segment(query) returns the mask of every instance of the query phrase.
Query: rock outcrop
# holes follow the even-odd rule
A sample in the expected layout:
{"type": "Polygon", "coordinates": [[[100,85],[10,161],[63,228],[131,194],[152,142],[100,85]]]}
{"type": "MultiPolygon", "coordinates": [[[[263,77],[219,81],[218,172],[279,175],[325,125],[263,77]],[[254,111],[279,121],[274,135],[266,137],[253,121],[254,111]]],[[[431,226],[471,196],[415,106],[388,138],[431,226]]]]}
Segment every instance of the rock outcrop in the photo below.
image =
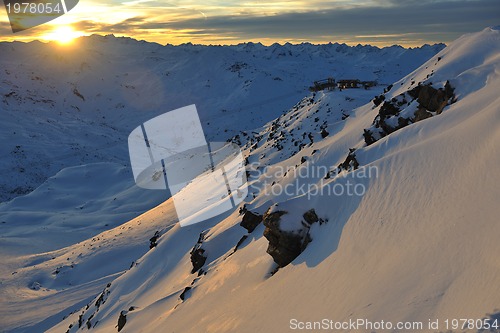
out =
{"type": "Polygon", "coordinates": [[[434,88],[431,83],[425,84],[420,83],[415,87],[387,101],[385,95],[380,95],[374,99],[374,103],[379,109],[378,114],[374,119],[372,127],[364,130],[363,136],[366,144],[371,145],[379,139],[413,123],[429,118],[435,115],[439,115],[447,105],[454,102],[456,98],[454,93],[454,89],[447,80],[443,88],[434,88]]]}
{"type": "Polygon", "coordinates": [[[120,315],[118,319],[118,325],[117,323],[118,332],[120,332],[123,328],[125,325],[127,320],[126,317],[126,311],[121,311],[120,315]]]}
{"type": "Polygon", "coordinates": [[[297,256],[301,254],[312,239],[309,234],[310,226],[314,223],[320,221],[313,209],[307,212],[303,215],[303,219],[300,224],[301,228],[291,231],[283,230],[280,225],[282,216],[288,213],[284,211],[277,211],[265,214],[263,220],[266,227],[264,233],[264,237],[270,242],[266,252],[271,255],[276,264],[280,267],[284,267],[294,260],[297,256]]]}
{"type": "Polygon", "coordinates": [[[190,287],[186,287],[180,295],[179,297],[183,302],[186,298],[187,294],[192,288],[190,287]]]}
{"type": "Polygon", "coordinates": [[[344,162],[340,163],[338,166],[338,171],[340,172],[343,170],[350,172],[349,171],[357,170],[358,169],[360,164],[356,158],[355,149],[351,148],[344,162]]]}
{"type": "Polygon", "coordinates": [[[152,238],[149,239],[150,243],[149,248],[152,249],[157,246],[157,242],[159,237],[160,237],[160,235],[159,231],[156,231],[152,238]]]}
{"type": "Polygon", "coordinates": [[[191,274],[193,274],[197,272],[202,268],[205,263],[207,259],[207,256],[205,255],[205,251],[202,247],[206,232],[202,232],[199,237],[197,242],[193,248],[190,253],[190,259],[193,266],[192,271],[191,269],[191,274]]]}
{"type": "Polygon", "coordinates": [[[256,214],[251,212],[247,210],[244,214],[242,220],[240,224],[243,228],[247,229],[249,233],[253,232],[257,226],[261,223],[263,219],[262,215],[256,214]]]}
{"type": "Polygon", "coordinates": [[[191,251],[191,262],[193,266],[191,273],[193,274],[202,268],[206,261],[207,257],[205,255],[204,257],[205,250],[200,248],[196,249],[193,249],[193,251],[191,251]]]}

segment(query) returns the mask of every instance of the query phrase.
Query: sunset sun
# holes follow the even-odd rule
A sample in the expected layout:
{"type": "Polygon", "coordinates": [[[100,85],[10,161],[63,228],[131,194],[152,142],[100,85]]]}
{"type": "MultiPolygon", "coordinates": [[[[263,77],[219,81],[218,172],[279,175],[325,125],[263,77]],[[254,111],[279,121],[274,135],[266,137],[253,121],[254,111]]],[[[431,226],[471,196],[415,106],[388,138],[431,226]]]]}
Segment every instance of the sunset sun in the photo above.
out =
{"type": "Polygon", "coordinates": [[[75,31],[72,27],[68,26],[61,26],[49,33],[45,36],[45,39],[58,42],[58,43],[66,45],[67,44],[71,44],[75,38],[76,38],[82,35],[81,34],[75,31]]]}

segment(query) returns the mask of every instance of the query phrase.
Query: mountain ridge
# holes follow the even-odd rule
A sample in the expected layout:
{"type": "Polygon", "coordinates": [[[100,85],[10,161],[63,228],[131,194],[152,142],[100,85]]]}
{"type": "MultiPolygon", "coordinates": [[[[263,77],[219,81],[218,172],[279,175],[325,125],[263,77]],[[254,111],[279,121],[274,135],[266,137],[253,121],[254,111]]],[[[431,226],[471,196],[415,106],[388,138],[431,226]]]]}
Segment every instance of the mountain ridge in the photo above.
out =
{"type": "MultiPolygon", "coordinates": [[[[74,246],[57,251],[55,262],[50,262],[50,252],[33,265],[41,274],[29,285],[56,296],[58,288],[65,288],[94,267],[109,273],[124,263],[105,268],[107,250],[93,250],[86,247],[105,247],[119,251],[136,247],[130,254],[138,256],[126,271],[111,282],[102,282],[103,290],[84,306],[74,307],[62,322],[55,318],[37,325],[36,319],[12,332],[39,328],[51,332],[169,331],[210,332],[289,331],[293,319],[304,324],[325,318],[341,321],[358,318],[374,321],[417,322],[456,317],[495,318],[498,313],[500,277],[496,253],[500,252],[498,240],[497,205],[499,175],[491,165],[499,164],[498,71],[500,64],[498,44],[499,34],[493,29],[462,37],[382,93],[389,102],[419,85],[443,88],[449,81],[458,99],[445,105],[441,113],[403,127],[366,146],[363,130],[371,127],[383,107],[372,102],[373,91],[347,90],[310,94],[280,116],[253,130],[242,129],[232,140],[240,143],[248,161],[250,196],[240,209],[185,228],[175,224],[174,208],[170,199],[139,217],[74,246]],[[273,224],[310,237],[302,252],[286,266],[278,268],[270,254],[270,242],[264,235],[273,224]],[[361,195],[336,194],[326,189],[347,188],[349,180],[365,189],[361,195]],[[240,226],[247,211],[262,217],[253,229],[240,226]],[[293,194],[273,193],[273,189],[289,186],[297,190],[293,194]],[[51,270],[66,261],[70,261],[54,277],[51,270]],[[300,170],[318,170],[324,173],[300,175],[300,170]],[[377,173],[365,176],[361,173],[374,166],[377,173]],[[353,152],[358,165],[356,169],[351,158],[353,152]],[[201,249],[202,260],[193,254],[201,249]],[[324,190],[324,195],[313,194],[315,190],[324,190]],[[300,193],[302,183],[307,190],[300,193]]],[[[27,264],[19,278],[20,288],[26,291],[25,276],[29,276],[32,264],[27,264]]],[[[420,102],[416,99],[406,101],[408,113],[420,102]]],[[[198,200],[196,182],[192,186],[193,200],[198,200]]]]}

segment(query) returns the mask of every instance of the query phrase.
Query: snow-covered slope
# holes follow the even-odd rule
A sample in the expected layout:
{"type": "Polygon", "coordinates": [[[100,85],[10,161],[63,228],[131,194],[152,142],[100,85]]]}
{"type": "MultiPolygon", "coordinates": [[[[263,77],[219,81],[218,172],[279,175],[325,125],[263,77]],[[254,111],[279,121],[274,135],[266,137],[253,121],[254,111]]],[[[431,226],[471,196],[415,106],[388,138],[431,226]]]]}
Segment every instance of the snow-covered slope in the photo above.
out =
{"type": "MultiPolygon", "coordinates": [[[[171,199],[163,202],[161,195],[137,189],[127,180],[131,173],[123,165],[126,149],[118,143],[127,131],[156,113],[167,111],[160,108],[122,119],[133,107],[133,101],[120,111],[105,111],[106,125],[98,126],[91,109],[67,113],[63,127],[58,121],[51,122],[57,136],[37,138],[41,142],[50,142],[87,124],[83,132],[103,138],[102,155],[74,161],[84,166],[64,169],[32,193],[0,205],[3,256],[0,317],[1,327],[9,332],[117,332],[288,332],[292,318],[301,321],[365,319],[373,321],[423,321],[425,331],[447,331],[445,326],[432,330],[425,328],[429,319],[498,317],[500,309],[499,214],[495,198],[499,197],[499,107],[500,37],[498,28],[490,28],[461,38],[370,102],[378,90],[347,90],[310,94],[284,113],[285,101],[276,109],[269,104],[261,108],[271,110],[261,120],[272,120],[262,127],[257,112],[242,112],[220,127],[232,125],[233,142],[241,143],[247,162],[250,190],[245,206],[208,221],[183,228],[177,225],[171,199]],[[303,252],[286,265],[282,241],[269,248],[270,240],[281,238],[292,243],[299,236],[303,252]],[[441,96],[447,81],[452,88],[452,96],[426,98],[424,91],[441,96]],[[280,269],[266,250],[283,261],[280,269]],[[149,206],[159,205],[137,217],[149,206]],[[30,226],[40,220],[38,231],[30,226]],[[107,125],[118,124],[108,132],[107,125]],[[82,186],[81,179],[93,186],[82,186]],[[373,139],[367,142],[367,130],[373,139]]],[[[363,55],[359,71],[340,72],[357,57],[357,50],[338,46],[274,46],[266,48],[254,43],[227,49],[187,46],[174,50],[191,54],[189,64],[203,64],[208,53],[229,52],[229,64],[248,52],[247,66],[272,73],[283,65],[283,73],[296,71],[297,75],[254,85],[255,93],[228,97],[228,102],[244,104],[285,82],[291,88],[307,85],[331,67],[334,75],[358,77],[385,65],[389,54],[398,48],[364,51],[359,54],[384,53],[380,58],[363,55]],[[308,62],[317,72],[308,73],[303,64],[308,62]],[[320,66],[320,59],[337,59],[320,66]],[[282,60],[291,56],[300,58],[287,63],[282,60]],[[333,57],[329,48],[345,55],[333,57]]],[[[89,84],[78,83],[77,91],[85,100],[70,90],[71,103],[85,103],[95,94],[94,106],[107,105],[97,99],[98,89],[104,90],[101,98],[126,99],[112,90],[116,82],[97,85],[94,75],[100,72],[105,81],[113,77],[113,64],[107,63],[88,73],[89,84]]],[[[146,48],[169,49],[122,39],[112,39],[114,52],[130,55],[135,46],[139,55],[146,48]]],[[[25,97],[7,107],[9,116],[21,109],[20,117],[30,110],[25,97]]],[[[75,143],[84,142],[80,150],[95,152],[94,139],[75,134],[75,143]]],[[[388,83],[399,78],[395,72],[375,77],[388,83]]],[[[247,78],[243,64],[232,74],[247,78]]],[[[32,115],[35,122],[23,135],[50,113],[43,116],[32,115]]],[[[220,129],[214,128],[208,135],[220,139],[220,129]]],[[[94,48],[92,52],[106,52],[107,39],[100,50],[94,48]]],[[[289,98],[298,100],[306,94],[299,92],[289,98]]],[[[55,149],[39,154],[54,157],[55,149]]],[[[57,85],[61,77],[47,75],[57,85]]],[[[208,106],[222,102],[215,96],[208,106]]],[[[16,126],[13,118],[6,123],[16,126]]],[[[95,69],[100,61],[90,64],[95,69]]]]}
{"type": "Polygon", "coordinates": [[[412,49],[405,49],[397,46],[381,49],[369,46],[349,47],[343,44],[313,45],[309,44],[265,46],[251,43],[225,47],[192,45],[166,46],[124,38],[96,36],[78,38],[74,45],[63,47],[53,43],[0,43],[0,139],[3,143],[0,147],[0,173],[5,176],[0,179],[0,201],[4,201],[30,192],[63,168],[98,162],[128,163],[127,148],[127,135],[139,124],[165,112],[196,103],[208,140],[225,140],[241,130],[249,130],[262,125],[278,116],[306,94],[313,81],[331,76],[338,78],[358,78],[362,80],[378,80],[382,84],[388,84],[412,71],[443,48],[442,44],[412,49]]]}
{"type": "MultiPolygon", "coordinates": [[[[48,327],[57,322],[71,309],[90,297],[149,250],[151,236],[177,221],[174,215],[143,224],[140,215],[165,201],[165,193],[138,189],[133,182],[127,148],[127,137],[132,129],[153,117],[178,107],[196,103],[203,122],[204,131],[210,140],[225,140],[241,130],[262,126],[302,98],[313,81],[333,75],[379,80],[382,85],[367,92],[364,97],[350,103],[357,107],[382,90],[386,83],[411,71],[445,46],[437,45],[413,49],[357,47],[336,44],[324,45],[275,45],[268,47],[252,43],[229,47],[185,45],[166,46],[110,36],[81,37],[72,47],[38,43],[0,43],[0,175],[0,218],[2,259],[0,293],[4,306],[0,314],[0,328],[9,330],[16,327],[31,332],[31,326],[43,320],[42,327],[48,327]]],[[[165,211],[173,212],[169,201],[165,211]]],[[[148,214],[162,215],[157,211],[148,214]]]]}
{"type": "MultiPolygon", "coordinates": [[[[317,93],[304,99],[290,110],[260,129],[240,133],[233,141],[242,143],[248,162],[251,190],[245,207],[209,221],[184,228],[173,225],[170,200],[140,217],[141,227],[134,220],[125,225],[140,230],[161,220],[163,227],[151,242],[154,246],[117,279],[109,278],[109,284],[92,298],[65,319],[48,330],[52,332],[271,332],[285,332],[293,328],[293,323],[329,319],[341,322],[360,319],[376,322],[423,322],[423,331],[448,331],[444,319],[499,317],[500,299],[500,232],[498,203],[500,176],[500,100],[497,92],[500,81],[500,28],[488,28],[480,32],[462,37],[412,73],[393,84],[383,96],[385,103],[371,102],[354,110],[348,107],[367,92],[350,90],[317,93]],[[267,251],[280,255],[268,244],[280,231],[291,242],[294,234],[302,237],[303,253],[279,269],[267,251]],[[358,185],[358,192],[348,195],[348,182],[358,185]],[[440,320],[440,327],[431,329],[427,326],[429,320],[440,320]],[[431,103],[437,94],[441,97],[438,110],[431,103]],[[300,170],[320,170],[324,173],[300,173],[300,170]],[[366,129],[372,133],[373,140],[367,141],[366,129]],[[265,213],[263,223],[257,217],[265,213]],[[447,81],[453,90],[445,89],[447,81]],[[387,124],[380,126],[382,117],[387,124]],[[255,224],[248,222],[255,216],[255,224]]],[[[122,227],[98,236],[94,246],[113,246],[109,238],[122,227]]],[[[39,277],[41,288],[47,285],[48,294],[54,277],[39,277]]],[[[56,317],[31,328],[39,330],[57,322],[56,317]]],[[[132,240],[137,231],[124,231],[122,236],[132,240]]],[[[86,253],[79,245],[70,251],[86,253]]],[[[366,327],[357,327],[360,332],[375,331],[366,327]]]]}

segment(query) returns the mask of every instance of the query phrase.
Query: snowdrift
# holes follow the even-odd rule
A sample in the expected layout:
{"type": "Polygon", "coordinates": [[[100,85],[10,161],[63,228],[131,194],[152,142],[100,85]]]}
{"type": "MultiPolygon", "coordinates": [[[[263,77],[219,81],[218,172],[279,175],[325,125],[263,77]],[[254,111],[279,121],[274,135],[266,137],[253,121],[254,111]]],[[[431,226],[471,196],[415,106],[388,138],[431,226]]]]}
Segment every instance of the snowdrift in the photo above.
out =
{"type": "MultiPolygon", "coordinates": [[[[286,332],[299,325],[326,319],[338,322],[361,319],[372,322],[423,324],[421,331],[447,331],[443,320],[458,318],[497,318],[500,311],[499,210],[496,199],[499,195],[500,127],[498,87],[500,83],[500,32],[498,28],[487,28],[481,32],[463,36],[364,106],[357,103],[374,98],[372,90],[321,92],[307,96],[289,110],[259,129],[242,131],[231,140],[241,145],[246,158],[250,192],[245,204],[238,210],[183,228],[176,224],[171,199],[123,225],[65,249],[44,254],[40,261],[27,264],[24,270],[42,273],[34,278],[27,292],[55,294],[69,311],[54,314],[40,323],[33,322],[14,331],[81,332],[286,332]],[[116,264],[129,253],[138,256],[124,273],[103,277],[104,266],[116,264]],[[58,293],[57,288],[72,283],[92,284],[95,288],[83,287],[84,295],[58,293]],[[47,256],[52,256],[61,268],[57,274],[43,274],[52,266],[47,256]],[[437,99],[440,108],[434,108],[431,100],[437,91],[448,92],[437,99]],[[427,327],[429,320],[442,323],[438,330],[427,327]],[[367,130],[373,139],[367,142],[367,130]]],[[[49,313],[40,300],[31,304],[40,307],[40,313],[49,313]]],[[[375,330],[365,326],[355,331],[370,332],[375,330]]]]}

